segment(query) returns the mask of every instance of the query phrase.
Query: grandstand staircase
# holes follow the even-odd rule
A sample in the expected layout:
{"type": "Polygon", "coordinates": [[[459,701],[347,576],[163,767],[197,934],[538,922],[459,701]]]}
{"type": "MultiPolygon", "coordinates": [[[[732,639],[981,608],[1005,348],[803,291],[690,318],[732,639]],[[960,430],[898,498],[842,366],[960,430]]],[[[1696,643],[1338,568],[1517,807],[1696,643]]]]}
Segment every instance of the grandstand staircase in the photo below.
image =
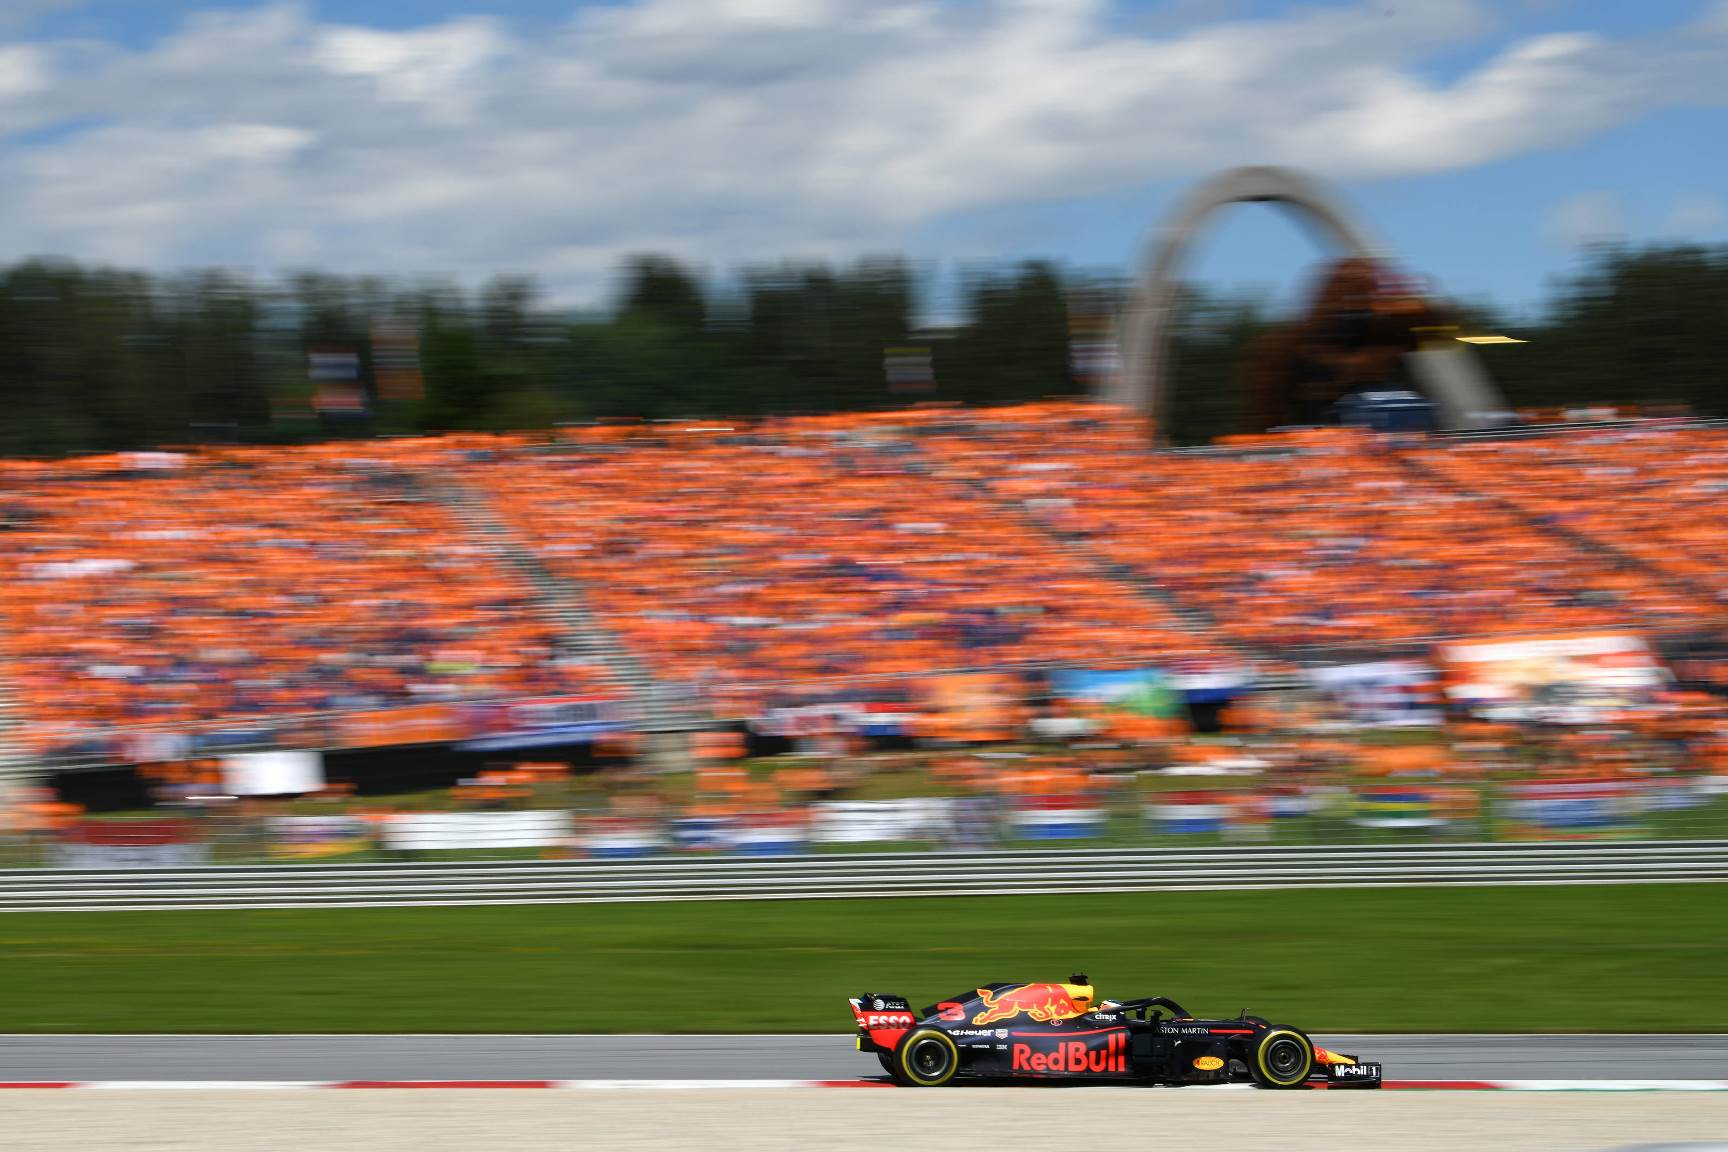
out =
{"type": "Polygon", "coordinates": [[[1421,483],[1483,500],[1501,512],[1540,533],[1561,539],[1579,551],[1596,556],[1618,569],[1635,574],[1706,603],[1721,604],[1721,597],[1717,590],[1683,576],[1665,571],[1618,547],[1565,526],[1547,521],[1531,513],[1513,501],[1462,485],[1443,473],[1431,468],[1402,451],[1391,455],[1412,478],[1421,483]]]}
{"type": "Polygon", "coordinates": [[[33,759],[25,749],[20,739],[22,723],[16,695],[9,682],[0,676],[0,808],[10,781],[21,781],[37,774],[33,759]]]}
{"type": "Polygon", "coordinates": [[[629,693],[640,728],[649,733],[687,732],[711,726],[689,696],[655,677],[633,651],[597,620],[576,585],[549,570],[526,544],[500,519],[486,495],[449,477],[418,473],[414,478],[423,492],[446,507],[477,541],[481,541],[528,580],[549,618],[560,628],[562,653],[604,666],[629,693]]]}
{"type": "MultiPolygon", "coordinates": [[[[1249,666],[1260,663],[1268,654],[1255,651],[1225,637],[1212,613],[1185,601],[1175,593],[1128,566],[1108,558],[1093,548],[1083,534],[1062,531],[1034,515],[1018,502],[1003,498],[977,478],[951,475],[914,456],[905,465],[909,471],[962,487],[1015,516],[1027,527],[1061,544],[1065,551],[1099,574],[1130,589],[1140,596],[1157,604],[1184,630],[1205,639],[1207,643],[1234,656],[1249,666]]],[[[1270,687],[1285,687],[1281,682],[1270,687]]]]}
{"type": "Polygon", "coordinates": [[[19,739],[21,724],[16,703],[16,698],[9,685],[0,679],[0,794],[6,792],[9,781],[20,781],[36,775],[33,759],[25,750],[19,739]]]}

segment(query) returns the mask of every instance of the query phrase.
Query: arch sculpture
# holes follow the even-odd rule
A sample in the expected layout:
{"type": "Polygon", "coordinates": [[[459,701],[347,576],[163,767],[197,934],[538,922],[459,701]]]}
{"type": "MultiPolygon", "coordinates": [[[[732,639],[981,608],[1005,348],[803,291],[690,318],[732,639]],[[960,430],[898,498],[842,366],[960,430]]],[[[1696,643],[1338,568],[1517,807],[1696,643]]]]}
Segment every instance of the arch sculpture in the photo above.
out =
{"type": "MultiPolygon", "coordinates": [[[[1193,190],[1156,235],[1132,302],[1118,322],[1119,371],[1106,383],[1102,399],[1139,409],[1158,428],[1166,427],[1172,378],[1170,346],[1178,308],[1184,260],[1203,226],[1220,210],[1236,203],[1281,203],[1351,262],[1379,263],[1386,253],[1322,186],[1294,170],[1272,167],[1245,167],[1224,172],[1193,190]]],[[[1411,353],[1410,372],[1433,402],[1441,427],[1476,427],[1491,423],[1503,405],[1467,346],[1446,339],[1411,353]]]]}

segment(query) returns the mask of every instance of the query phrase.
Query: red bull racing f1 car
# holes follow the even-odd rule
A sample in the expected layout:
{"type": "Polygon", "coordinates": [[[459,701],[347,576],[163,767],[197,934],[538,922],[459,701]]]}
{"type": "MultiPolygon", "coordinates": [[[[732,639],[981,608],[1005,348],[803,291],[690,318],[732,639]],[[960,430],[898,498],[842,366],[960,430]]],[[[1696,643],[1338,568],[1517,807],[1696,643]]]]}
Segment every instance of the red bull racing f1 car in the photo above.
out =
{"type": "Polygon", "coordinates": [[[857,1023],[859,1050],[873,1053],[897,1084],[934,1088],[961,1078],[1139,1082],[1182,1085],[1240,1082],[1287,1090],[1312,1085],[1377,1088],[1382,1084],[1382,1065],[1317,1047],[1302,1030],[1246,1014],[1227,1020],[1197,1018],[1166,997],[1095,1002],[1095,990],[1083,974],[1066,983],[989,984],[914,1012],[905,997],[871,993],[850,1000],[857,1023]]]}

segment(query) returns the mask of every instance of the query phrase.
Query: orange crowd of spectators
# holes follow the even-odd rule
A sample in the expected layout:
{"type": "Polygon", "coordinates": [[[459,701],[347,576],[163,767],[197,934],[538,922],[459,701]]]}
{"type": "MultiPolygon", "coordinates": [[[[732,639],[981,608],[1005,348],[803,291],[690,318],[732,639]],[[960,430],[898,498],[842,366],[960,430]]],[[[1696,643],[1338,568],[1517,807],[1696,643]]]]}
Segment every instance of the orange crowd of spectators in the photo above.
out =
{"type": "Polygon", "coordinates": [[[438,484],[466,485],[662,679],[691,687],[737,716],[859,679],[904,686],[931,672],[1051,663],[1198,666],[1229,660],[1221,638],[1279,652],[1497,633],[1696,623],[1721,614],[1716,574],[1728,565],[1728,526],[1714,512],[1728,479],[1728,434],[1711,428],[1640,428],[1521,440],[1398,443],[1339,428],[1234,439],[1211,453],[1153,453],[1130,414],[1098,404],[1057,402],[991,410],[940,408],[769,421],[734,428],[630,425],[526,436],[463,435],[287,448],[215,449],[50,462],[0,461],[0,655],[37,751],[73,748],[90,733],[463,700],[616,691],[600,668],[561,656],[543,603],[490,542],[432,496],[438,484]],[[1217,621],[1212,637],[1134,584],[1158,585],[1217,621]]]}
{"type": "Polygon", "coordinates": [[[1049,525],[1210,612],[1226,636],[1269,648],[1363,645],[1457,635],[1670,623],[1697,617],[1699,600],[1511,515],[1469,489],[1438,483],[1401,465],[1397,447],[1366,433],[1338,428],[1234,439],[1223,453],[1148,453],[1142,429],[1121,411],[1085,404],[1050,404],[960,422],[921,441],[946,470],[983,481],[999,496],[1022,504],[1049,525]]]}
{"type": "Polygon", "coordinates": [[[485,487],[506,519],[554,571],[579,583],[603,622],[648,659],[659,676],[715,694],[783,684],[1048,661],[1203,658],[1212,645],[1179,625],[1162,607],[1070,556],[1063,547],[984,494],[908,472],[896,442],[863,440],[828,420],[759,425],[747,435],[691,434],[672,444],[603,455],[518,455],[470,467],[463,478],[485,487]]]}
{"type": "Polygon", "coordinates": [[[522,580],[466,535],[449,511],[418,493],[399,473],[366,465],[367,446],[336,445],[297,450],[229,449],[175,458],[171,465],[139,469],[126,457],[9,465],[1,473],[8,530],[0,557],[0,644],[36,749],[66,748],[105,730],[467,699],[542,695],[595,685],[598,670],[555,659],[554,634],[522,580]]]}
{"type": "Polygon", "coordinates": [[[1458,484],[1505,499],[1547,527],[1575,532],[1584,539],[1605,544],[1664,574],[1689,582],[1710,614],[1719,615],[1728,598],[1720,573],[1728,569],[1728,520],[1720,511],[1728,488],[1728,431],[1713,426],[1657,425],[1510,440],[1493,440],[1420,450],[1415,458],[1458,484]]]}

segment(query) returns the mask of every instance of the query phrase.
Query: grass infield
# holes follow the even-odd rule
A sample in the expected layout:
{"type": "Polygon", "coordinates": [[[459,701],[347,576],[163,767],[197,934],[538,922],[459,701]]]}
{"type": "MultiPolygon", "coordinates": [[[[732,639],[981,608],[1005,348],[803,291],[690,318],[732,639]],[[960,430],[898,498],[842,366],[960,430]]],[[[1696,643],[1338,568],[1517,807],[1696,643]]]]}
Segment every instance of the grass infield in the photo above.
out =
{"type": "Polygon", "coordinates": [[[1059,980],[1084,969],[1108,996],[1169,994],[1201,1014],[1233,1014],[1243,1009],[1309,1029],[1340,1031],[1728,1031],[1728,884],[1298,891],[311,911],[15,914],[0,917],[0,1032],[407,1032],[842,1031],[852,1026],[844,997],[866,991],[904,993],[919,1005],[991,980],[1059,980]]]}

